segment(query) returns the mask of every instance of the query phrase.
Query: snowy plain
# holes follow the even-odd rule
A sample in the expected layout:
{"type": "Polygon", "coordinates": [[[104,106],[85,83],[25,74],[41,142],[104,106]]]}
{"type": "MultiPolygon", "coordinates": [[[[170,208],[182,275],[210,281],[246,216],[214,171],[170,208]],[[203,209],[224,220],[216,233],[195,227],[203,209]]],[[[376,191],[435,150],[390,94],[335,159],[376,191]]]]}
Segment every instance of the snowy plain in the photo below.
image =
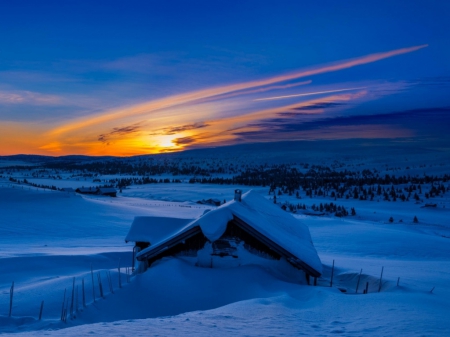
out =
{"type": "MultiPolygon", "coordinates": [[[[180,335],[299,336],[304,335],[323,336],[338,335],[353,336],[450,336],[450,288],[450,198],[446,195],[438,198],[436,208],[425,208],[413,202],[339,200],[340,204],[357,209],[357,215],[340,218],[331,215],[319,216],[293,215],[308,226],[316,249],[322,262],[324,272],[316,287],[284,278],[260,266],[244,266],[226,269],[194,267],[181,258],[167,258],[158,262],[144,274],[135,276],[126,282],[125,268],[131,266],[132,244],[123,241],[134,217],[149,215],[188,218],[196,217],[214,206],[200,205],[195,201],[210,198],[231,200],[235,189],[250,190],[247,186],[180,183],[130,186],[115,198],[92,196],[40,189],[12,183],[5,178],[0,179],[0,333],[15,335],[77,336],[91,334],[118,336],[142,334],[156,336],[180,335]],[[61,308],[65,289],[71,297],[73,276],[78,287],[74,318],[60,322],[61,308]],[[10,286],[15,281],[12,317],[8,317],[10,286]],[[86,307],[82,307],[81,279],[86,283],[86,307]],[[105,295],[100,299],[97,275],[102,279],[105,295]],[[107,285],[107,270],[111,273],[113,294],[107,285]],[[329,287],[333,260],[335,265],[333,287],[329,287]],[[38,320],[40,301],[44,301],[43,318],[38,320]],[[120,258],[122,288],[120,288],[117,270],[120,258]],[[369,285],[369,294],[361,294],[366,281],[369,285]],[[92,275],[94,279],[95,303],[92,292],[92,275]],[[419,217],[419,223],[412,223],[413,216],[419,217]],[[358,294],[355,293],[362,268],[358,294]],[[383,266],[383,275],[380,293],[380,277],[383,266]],[[391,223],[387,221],[391,216],[396,220],[391,223]]],[[[302,202],[310,205],[333,200],[327,197],[308,198],[302,194],[300,201],[293,196],[282,195],[278,201],[302,202]]],[[[72,179],[51,181],[59,187],[68,187],[72,179]]],[[[268,188],[258,187],[252,189],[269,199],[268,188]]],[[[436,166],[439,172],[448,172],[448,167],[436,166]]]]}

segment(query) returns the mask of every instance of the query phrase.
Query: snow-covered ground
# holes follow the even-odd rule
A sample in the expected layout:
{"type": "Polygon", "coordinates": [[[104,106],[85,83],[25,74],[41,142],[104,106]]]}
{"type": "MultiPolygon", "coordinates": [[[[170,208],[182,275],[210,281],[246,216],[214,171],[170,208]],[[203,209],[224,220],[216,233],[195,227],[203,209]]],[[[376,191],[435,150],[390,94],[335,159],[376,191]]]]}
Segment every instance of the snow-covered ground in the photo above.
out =
{"type": "MultiPolygon", "coordinates": [[[[230,200],[236,187],[248,192],[249,187],[178,183],[131,186],[114,198],[89,196],[40,189],[12,183],[0,177],[0,333],[55,336],[96,334],[105,335],[187,335],[298,336],[302,335],[327,336],[336,334],[354,336],[450,336],[450,240],[450,205],[448,195],[437,200],[438,208],[424,208],[413,202],[366,201],[339,199],[337,204],[356,208],[358,215],[345,217],[294,215],[309,227],[313,241],[324,266],[324,274],[316,287],[283,278],[260,266],[253,265],[224,269],[195,267],[183,258],[165,258],[144,273],[127,282],[125,268],[130,267],[132,244],[123,242],[134,216],[146,215],[175,216],[190,218],[198,216],[211,206],[196,204],[198,200],[213,198],[230,200]],[[66,289],[66,306],[70,306],[74,276],[75,280],[74,317],[60,322],[63,299],[66,289]],[[13,316],[8,318],[11,284],[14,280],[13,316]],[[42,320],[37,321],[41,301],[45,301],[42,320]],[[333,260],[335,264],[333,287],[329,287],[333,260]],[[82,284],[84,280],[86,308],[82,304],[82,284]],[[102,281],[104,297],[100,299],[99,276],[102,281]],[[361,268],[362,274],[357,296],[355,292],[361,268]],[[367,282],[369,283],[369,294],[361,294],[367,282]],[[383,266],[383,281],[379,292],[379,279],[383,266]],[[112,294],[107,279],[108,271],[111,276],[112,294]],[[121,268],[121,289],[118,274],[119,259],[121,268]],[[413,216],[418,216],[419,223],[412,223],[413,216]],[[94,280],[95,303],[93,297],[92,276],[94,280]],[[387,221],[391,216],[396,220],[392,223],[387,221]]],[[[297,198],[284,195],[277,200],[313,204],[331,202],[332,198],[297,198]]],[[[66,187],[72,179],[50,180],[48,185],[66,187]]],[[[268,188],[259,187],[254,189],[269,199],[268,188]]]]}

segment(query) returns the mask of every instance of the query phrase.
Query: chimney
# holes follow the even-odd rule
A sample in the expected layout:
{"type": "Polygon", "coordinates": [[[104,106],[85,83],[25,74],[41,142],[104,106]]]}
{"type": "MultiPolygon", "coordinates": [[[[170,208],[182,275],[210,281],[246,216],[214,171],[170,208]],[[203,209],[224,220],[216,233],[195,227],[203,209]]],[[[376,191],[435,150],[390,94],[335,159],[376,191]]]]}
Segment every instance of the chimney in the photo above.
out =
{"type": "Polygon", "coordinates": [[[235,192],[234,200],[240,202],[241,200],[242,191],[240,189],[236,189],[235,192]]]}

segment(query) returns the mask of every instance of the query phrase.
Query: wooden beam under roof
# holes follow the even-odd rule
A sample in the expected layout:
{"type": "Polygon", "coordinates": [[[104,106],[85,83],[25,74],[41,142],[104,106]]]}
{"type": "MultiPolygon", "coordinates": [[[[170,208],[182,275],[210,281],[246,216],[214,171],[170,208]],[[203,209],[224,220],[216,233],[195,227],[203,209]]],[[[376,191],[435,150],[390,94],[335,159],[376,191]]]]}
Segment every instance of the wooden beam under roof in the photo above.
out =
{"type": "Polygon", "coordinates": [[[164,243],[159,245],[152,250],[152,246],[146,249],[145,253],[143,253],[137,257],[137,261],[143,261],[151,258],[156,256],[165,251],[186,240],[202,232],[200,226],[196,226],[191,228],[185,232],[183,232],[164,243]]]}

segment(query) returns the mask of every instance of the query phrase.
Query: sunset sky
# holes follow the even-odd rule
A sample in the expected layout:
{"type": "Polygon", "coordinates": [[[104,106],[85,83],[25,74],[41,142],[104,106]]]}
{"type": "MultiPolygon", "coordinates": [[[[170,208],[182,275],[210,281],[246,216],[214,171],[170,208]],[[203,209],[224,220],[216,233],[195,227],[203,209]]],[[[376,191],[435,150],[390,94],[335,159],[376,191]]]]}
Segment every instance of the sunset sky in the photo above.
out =
{"type": "Polygon", "coordinates": [[[393,138],[413,140],[441,139],[444,145],[449,144],[450,112],[450,1],[117,1],[18,1],[2,2],[0,11],[0,155],[21,154],[67,155],[74,154],[123,156],[235,144],[297,140],[368,138],[393,138]]]}

